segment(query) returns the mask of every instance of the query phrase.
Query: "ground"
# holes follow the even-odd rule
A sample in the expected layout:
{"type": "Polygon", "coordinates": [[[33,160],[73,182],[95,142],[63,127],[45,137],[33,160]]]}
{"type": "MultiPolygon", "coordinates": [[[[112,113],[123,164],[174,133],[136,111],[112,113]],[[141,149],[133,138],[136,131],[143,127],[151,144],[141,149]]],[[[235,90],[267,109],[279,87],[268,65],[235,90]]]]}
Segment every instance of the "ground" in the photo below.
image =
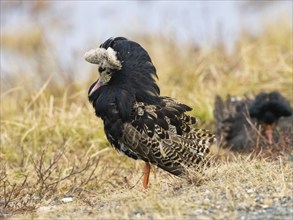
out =
{"type": "MultiPolygon", "coordinates": [[[[95,190],[90,188],[96,186],[76,188],[70,192],[46,200],[35,197],[29,198],[33,200],[32,204],[37,204],[33,210],[19,210],[12,218],[23,219],[31,218],[36,219],[82,219],[90,218],[101,219],[263,219],[291,219],[293,214],[292,177],[293,164],[291,157],[280,156],[274,160],[262,158],[258,156],[254,157],[250,154],[246,156],[233,154],[233,158],[226,158],[227,161],[215,162],[214,166],[206,169],[203,175],[192,175],[186,178],[178,178],[153,167],[149,189],[143,190],[141,181],[143,162],[131,161],[126,162],[129,167],[125,169],[118,164],[111,168],[112,177],[104,176],[102,172],[109,172],[109,170],[100,171],[94,182],[101,185],[95,190]]],[[[123,156],[113,152],[117,161],[124,160],[123,156]]],[[[4,209],[2,216],[10,217],[12,213],[4,209]]],[[[106,150],[104,154],[110,154],[106,150]]]]}

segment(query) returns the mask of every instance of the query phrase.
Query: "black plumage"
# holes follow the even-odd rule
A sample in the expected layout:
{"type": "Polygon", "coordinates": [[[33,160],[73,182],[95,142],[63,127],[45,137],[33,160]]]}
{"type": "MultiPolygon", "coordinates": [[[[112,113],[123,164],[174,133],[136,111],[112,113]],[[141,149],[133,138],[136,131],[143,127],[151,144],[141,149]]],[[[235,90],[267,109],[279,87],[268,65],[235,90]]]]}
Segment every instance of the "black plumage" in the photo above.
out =
{"type": "Polygon", "coordinates": [[[261,141],[266,145],[271,144],[278,139],[276,134],[279,132],[291,130],[292,132],[292,116],[292,109],[289,103],[280,93],[275,91],[270,93],[260,93],[252,99],[248,98],[240,99],[229,95],[225,101],[218,96],[216,97],[214,113],[216,132],[221,142],[221,146],[230,148],[233,150],[253,150],[257,143],[261,141]],[[275,135],[271,134],[274,130],[275,135]]]}
{"type": "Polygon", "coordinates": [[[98,65],[99,69],[100,77],[89,89],[89,99],[92,103],[97,116],[102,118],[104,125],[104,129],[108,140],[115,148],[133,159],[140,159],[144,161],[155,165],[173,174],[178,175],[183,174],[186,167],[199,167],[209,150],[208,146],[215,140],[214,136],[205,130],[193,128],[197,120],[193,117],[185,114],[192,109],[188,106],[180,103],[168,97],[164,97],[160,96],[160,90],[155,80],[157,77],[156,70],[148,53],[137,43],[122,37],[108,39],[98,48],[90,51],[85,54],[85,58],[87,61],[98,65]]]}
{"type": "Polygon", "coordinates": [[[278,121],[278,118],[291,116],[292,112],[292,108],[290,106],[289,102],[278,92],[272,92],[270,93],[261,93],[256,96],[254,101],[253,101],[249,110],[250,117],[255,118],[260,122],[266,124],[272,124],[278,121]]]}

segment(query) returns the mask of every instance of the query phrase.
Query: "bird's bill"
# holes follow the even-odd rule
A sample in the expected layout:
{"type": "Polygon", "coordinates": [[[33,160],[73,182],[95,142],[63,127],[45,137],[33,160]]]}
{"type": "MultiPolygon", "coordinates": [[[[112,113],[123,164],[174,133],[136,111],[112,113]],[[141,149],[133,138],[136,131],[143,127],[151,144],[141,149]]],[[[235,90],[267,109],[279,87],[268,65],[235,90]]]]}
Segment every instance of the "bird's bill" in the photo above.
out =
{"type": "Polygon", "coordinates": [[[89,96],[94,92],[100,87],[103,85],[104,85],[102,81],[99,79],[97,81],[89,93],[89,96]]]}
{"type": "Polygon", "coordinates": [[[268,144],[272,144],[273,142],[273,134],[272,136],[273,130],[273,126],[271,125],[265,125],[265,135],[267,139],[268,144]]]}

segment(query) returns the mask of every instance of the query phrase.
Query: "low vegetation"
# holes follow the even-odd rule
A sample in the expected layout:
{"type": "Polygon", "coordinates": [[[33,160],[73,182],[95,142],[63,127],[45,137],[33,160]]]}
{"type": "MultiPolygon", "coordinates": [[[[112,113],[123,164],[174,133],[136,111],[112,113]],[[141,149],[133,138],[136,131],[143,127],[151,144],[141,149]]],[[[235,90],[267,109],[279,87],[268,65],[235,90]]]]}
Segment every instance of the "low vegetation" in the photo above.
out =
{"type": "MultiPolygon", "coordinates": [[[[211,167],[206,168],[203,175],[192,174],[186,179],[175,177],[153,167],[148,191],[143,191],[141,185],[143,162],[132,160],[118,153],[109,145],[104,134],[102,121],[95,117],[93,108],[87,101],[87,90],[90,84],[98,76],[94,72],[82,73],[90,76],[89,80],[77,81],[72,78],[61,83],[57,71],[51,75],[39,73],[42,77],[22,77],[22,71],[7,78],[2,76],[1,107],[1,130],[0,217],[14,216],[20,218],[27,218],[78,219],[82,217],[104,219],[195,219],[233,219],[241,217],[251,219],[255,216],[259,218],[270,218],[289,219],[292,214],[292,175],[292,146],[284,146],[276,152],[269,147],[256,153],[238,154],[213,146],[214,161],[211,167]],[[9,82],[7,87],[2,82],[9,82]]],[[[133,37],[132,39],[141,43],[149,52],[157,69],[161,94],[173,97],[193,107],[191,114],[199,118],[201,126],[213,130],[213,104],[215,95],[219,94],[224,97],[228,94],[243,95],[252,95],[257,92],[279,90],[293,104],[292,89],[292,28],[285,24],[277,27],[269,27],[258,37],[252,37],[244,33],[235,46],[235,52],[227,53],[220,44],[210,49],[201,48],[195,45],[177,45],[170,39],[163,38],[133,37]]],[[[288,137],[292,138],[293,132],[288,137]]]]}

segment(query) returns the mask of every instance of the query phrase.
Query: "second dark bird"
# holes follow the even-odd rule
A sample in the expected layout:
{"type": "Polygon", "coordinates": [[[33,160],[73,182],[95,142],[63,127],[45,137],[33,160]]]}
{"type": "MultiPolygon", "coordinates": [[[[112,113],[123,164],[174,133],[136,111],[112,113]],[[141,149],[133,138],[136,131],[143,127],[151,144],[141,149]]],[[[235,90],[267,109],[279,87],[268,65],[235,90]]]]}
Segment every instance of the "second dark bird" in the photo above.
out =
{"type": "Polygon", "coordinates": [[[268,93],[260,93],[253,99],[246,98],[240,99],[230,96],[225,100],[218,96],[216,97],[215,102],[214,114],[216,131],[220,141],[221,146],[240,151],[253,150],[257,144],[257,140],[264,141],[265,145],[270,145],[274,143],[277,138],[273,138],[277,136],[273,134],[279,131],[292,131],[292,109],[289,103],[278,91],[268,93]]]}

